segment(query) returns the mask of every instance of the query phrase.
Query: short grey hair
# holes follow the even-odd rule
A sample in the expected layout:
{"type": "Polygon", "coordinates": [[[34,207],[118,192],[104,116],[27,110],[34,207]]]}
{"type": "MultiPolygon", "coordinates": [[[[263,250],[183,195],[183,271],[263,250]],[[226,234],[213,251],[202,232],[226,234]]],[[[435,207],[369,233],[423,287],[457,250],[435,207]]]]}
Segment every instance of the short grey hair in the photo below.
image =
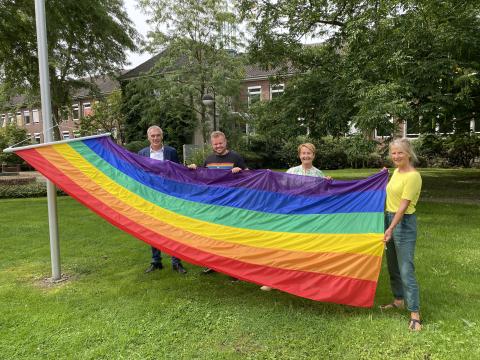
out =
{"type": "Polygon", "coordinates": [[[160,132],[163,138],[163,131],[160,127],[156,125],[154,125],[150,126],[147,130],[147,136],[149,135],[150,131],[154,129],[158,129],[160,132]]]}

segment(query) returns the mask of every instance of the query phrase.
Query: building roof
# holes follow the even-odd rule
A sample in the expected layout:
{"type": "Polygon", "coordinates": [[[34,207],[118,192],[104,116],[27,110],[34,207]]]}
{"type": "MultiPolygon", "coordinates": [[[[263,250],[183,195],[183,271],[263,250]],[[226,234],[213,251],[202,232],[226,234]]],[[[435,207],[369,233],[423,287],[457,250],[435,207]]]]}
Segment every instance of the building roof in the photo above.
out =
{"type": "Polygon", "coordinates": [[[278,67],[269,69],[264,69],[258,65],[255,64],[251,65],[246,65],[246,75],[244,80],[265,79],[273,76],[293,74],[295,72],[293,66],[288,66],[286,71],[282,68],[278,67]]]}
{"type": "MultiPolygon", "coordinates": [[[[278,67],[270,69],[265,69],[258,65],[254,64],[250,64],[246,66],[246,75],[244,80],[266,79],[272,76],[285,75],[292,74],[295,72],[292,66],[287,66],[287,71],[285,74],[285,69],[278,67]]],[[[134,68],[126,72],[118,78],[120,81],[124,80],[128,80],[139,77],[143,75],[148,73],[154,67],[157,62],[165,53],[165,51],[163,51],[148,60],[134,68]]],[[[179,64],[183,61],[180,59],[176,62],[179,64]]]]}
{"type": "Polygon", "coordinates": [[[158,60],[163,56],[163,52],[161,52],[134,68],[125,72],[125,73],[118,78],[121,80],[127,80],[138,77],[143,74],[148,73],[155,65],[158,60]]]}
{"type": "MultiPolygon", "coordinates": [[[[101,95],[107,95],[119,89],[120,87],[118,80],[114,77],[105,75],[103,76],[98,76],[92,79],[94,83],[98,88],[101,95]]],[[[90,89],[86,88],[81,88],[74,92],[73,99],[82,99],[90,96],[90,89]]]]}
{"type": "MultiPolygon", "coordinates": [[[[120,88],[120,84],[115,76],[102,75],[93,78],[93,83],[98,87],[100,95],[107,95],[111,93],[120,88]]],[[[21,107],[27,104],[29,101],[26,95],[15,95],[9,99],[8,104],[4,107],[9,108],[14,108],[21,107]]],[[[73,96],[73,100],[79,100],[91,97],[91,90],[88,88],[81,88],[74,91],[73,96]]],[[[38,100],[39,103],[39,97],[38,100]]]]}

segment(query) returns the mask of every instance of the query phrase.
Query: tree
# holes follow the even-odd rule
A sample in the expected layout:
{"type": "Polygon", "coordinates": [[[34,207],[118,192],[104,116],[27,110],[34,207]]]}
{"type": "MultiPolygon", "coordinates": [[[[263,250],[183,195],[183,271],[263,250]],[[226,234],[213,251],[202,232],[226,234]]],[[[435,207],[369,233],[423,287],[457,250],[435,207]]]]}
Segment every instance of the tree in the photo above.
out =
{"type": "MultiPolygon", "coordinates": [[[[252,58],[268,67],[290,62],[300,72],[298,79],[307,83],[312,80],[303,74],[321,74],[329,91],[320,91],[312,86],[311,94],[319,105],[347,95],[351,101],[343,102],[342,107],[360,128],[368,132],[376,128],[391,128],[390,119],[401,119],[431,132],[439,122],[443,132],[468,126],[470,119],[478,119],[480,107],[480,72],[478,59],[480,55],[480,21],[478,1],[456,1],[412,0],[404,1],[382,0],[343,0],[306,2],[298,0],[261,1],[240,0],[241,8],[245,18],[250,19],[254,34],[249,46],[252,58]],[[322,39],[322,51],[313,51],[301,44],[301,40],[310,37],[322,39]],[[329,70],[332,58],[338,58],[334,74],[322,73],[321,69],[329,70]]],[[[324,118],[318,118],[317,122],[324,122],[339,116],[333,111],[339,107],[322,108],[327,111],[324,118]]]]}
{"type": "MultiPolygon", "coordinates": [[[[237,55],[236,51],[240,46],[241,33],[237,30],[238,18],[229,8],[227,0],[187,0],[180,2],[173,0],[143,0],[139,2],[150,17],[150,23],[155,26],[155,30],[149,34],[148,49],[152,52],[162,52],[149,75],[152,80],[144,83],[151,85],[150,92],[158,95],[156,100],[174,105],[182,112],[192,114],[196,120],[197,142],[203,142],[212,128],[210,111],[201,101],[203,96],[208,93],[215,96],[217,114],[224,109],[230,109],[232,98],[238,95],[241,80],[244,74],[242,57],[237,55]]],[[[224,124],[220,123],[220,129],[224,124]]]]}
{"type": "Polygon", "coordinates": [[[126,84],[122,84],[125,99],[124,104],[123,111],[126,115],[126,142],[146,140],[146,133],[149,126],[154,125],[158,125],[163,129],[165,142],[179,150],[181,149],[183,144],[190,143],[196,123],[196,117],[190,107],[184,106],[184,98],[180,88],[170,87],[168,83],[162,82],[160,85],[154,77],[147,76],[140,79],[132,80],[126,84]],[[160,87],[163,83],[167,85],[166,90],[162,91],[160,87]]]}
{"type": "MultiPolygon", "coordinates": [[[[126,64],[125,50],[135,50],[138,35],[122,6],[122,0],[48,0],[46,4],[47,33],[51,97],[54,125],[62,121],[62,109],[71,105],[72,95],[76,89],[82,88],[97,89],[89,79],[98,74],[112,74],[126,64]]],[[[8,0],[0,2],[0,80],[13,91],[35,96],[38,103],[39,81],[34,2],[29,0],[8,0]]],[[[59,131],[57,126],[55,135],[59,136],[59,131]]]]}
{"type": "Polygon", "coordinates": [[[118,143],[123,144],[125,140],[125,116],[122,112],[122,95],[120,91],[115,91],[102,100],[97,102],[93,106],[93,110],[92,114],[82,119],[80,126],[80,132],[84,135],[89,135],[93,133],[97,133],[99,130],[111,133],[117,141],[118,143]]]}
{"type": "Polygon", "coordinates": [[[22,146],[29,145],[29,138],[25,129],[21,129],[16,126],[16,124],[9,124],[4,127],[0,127],[0,164],[4,163],[9,164],[20,164],[24,161],[17,155],[13,153],[3,153],[3,149],[7,148],[14,145],[20,146],[20,142],[22,146]]]}

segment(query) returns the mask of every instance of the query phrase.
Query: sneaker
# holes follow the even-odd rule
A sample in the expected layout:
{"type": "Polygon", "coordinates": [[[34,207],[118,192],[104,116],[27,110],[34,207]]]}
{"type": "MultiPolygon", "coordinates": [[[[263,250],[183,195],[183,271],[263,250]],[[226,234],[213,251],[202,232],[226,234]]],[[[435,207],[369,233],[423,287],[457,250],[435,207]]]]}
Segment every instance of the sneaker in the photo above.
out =
{"type": "Polygon", "coordinates": [[[175,264],[177,265],[172,265],[172,270],[177,272],[181,274],[186,274],[187,272],[187,270],[181,265],[183,264],[175,264]]]}
{"type": "Polygon", "coordinates": [[[271,291],[272,289],[271,287],[267,286],[264,286],[260,287],[260,290],[265,291],[271,291]]]}
{"type": "Polygon", "coordinates": [[[163,269],[163,265],[160,263],[154,264],[156,263],[152,263],[145,271],[145,273],[149,273],[157,269],[159,270],[163,269]]]}
{"type": "Polygon", "coordinates": [[[216,271],[210,268],[205,268],[204,270],[203,268],[202,274],[208,274],[215,273],[216,271]]]}

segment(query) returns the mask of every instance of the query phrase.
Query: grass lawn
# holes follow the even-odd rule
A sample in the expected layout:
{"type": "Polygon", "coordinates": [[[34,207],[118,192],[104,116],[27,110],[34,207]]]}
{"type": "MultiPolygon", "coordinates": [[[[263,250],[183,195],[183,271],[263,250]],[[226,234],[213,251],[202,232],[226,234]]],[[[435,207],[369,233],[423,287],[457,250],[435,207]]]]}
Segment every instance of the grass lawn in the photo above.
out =
{"type": "MultiPolygon", "coordinates": [[[[243,282],[233,283],[224,274],[200,275],[200,268],[187,264],[188,273],[185,277],[171,271],[169,265],[161,271],[143,274],[151,259],[149,246],[118,230],[67,196],[58,199],[59,227],[61,246],[62,272],[69,276],[69,280],[53,286],[43,280],[51,275],[50,264],[46,199],[0,200],[0,359],[343,359],[480,359],[480,170],[456,170],[423,169],[424,190],[418,207],[419,233],[416,257],[417,276],[419,281],[424,330],[418,334],[407,331],[408,313],[395,311],[382,314],[377,305],[391,300],[385,261],[378,284],[375,308],[363,309],[311,301],[276,291],[262,293],[256,285],[243,282]]],[[[377,170],[341,170],[326,172],[338,180],[367,176],[377,170]]],[[[164,258],[164,266],[171,262],[164,258]]]]}

